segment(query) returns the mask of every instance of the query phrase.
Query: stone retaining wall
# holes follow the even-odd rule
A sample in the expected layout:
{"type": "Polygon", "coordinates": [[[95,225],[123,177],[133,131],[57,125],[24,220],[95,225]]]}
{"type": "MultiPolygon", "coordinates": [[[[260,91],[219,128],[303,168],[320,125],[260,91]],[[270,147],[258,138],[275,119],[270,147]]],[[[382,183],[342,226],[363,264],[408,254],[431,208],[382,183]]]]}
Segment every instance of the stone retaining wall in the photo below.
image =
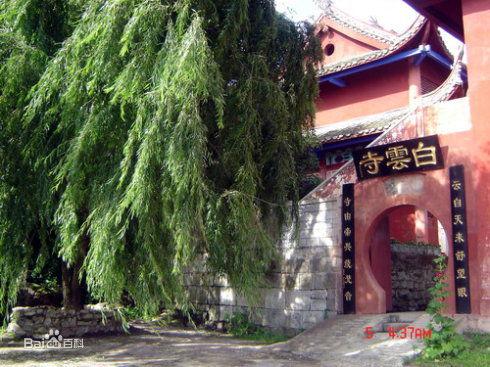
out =
{"type": "Polygon", "coordinates": [[[62,309],[49,306],[23,307],[14,307],[11,316],[11,321],[8,326],[7,331],[12,337],[18,338],[31,337],[36,339],[40,339],[51,330],[58,330],[63,337],[78,337],[93,334],[101,334],[119,332],[123,332],[122,322],[116,315],[114,311],[101,305],[87,305],[84,309],[79,311],[62,309]]]}
{"type": "MultiPolygon", "coordinates": [[[[306,329],[330,316],[341,312],[341,257],[340,234],[340,200],[335,199],[326,201],[314,201],[300,204],[300,229],[299,238],[295,239],[292,233],[288,233],[278,246],[282,259],[269,277],[270,287],[256,290],[262,301],[253,314],[254,322],[260,325],[288,332],[295,332],[306,329]]],[[[232,313],[250,311],[247,302],[234,291],[223,277],[210,278],[203,270],[197,272],[195,267],[192,273],[188,275],[187,284],[191,298],[199,308],[207,313],[209,320],[213,322],[225,320],[232,313]]]]}
{"type": "Polygon", "coordinates": [[[424,311],[429,303],[430,297],[428,290],[433,286],[434,266],[433,259],[441,254],[440,248],[435,246],[428,245],[397,244],[393,243],[391,245],[392,269],[393,311],[424,311]]]}

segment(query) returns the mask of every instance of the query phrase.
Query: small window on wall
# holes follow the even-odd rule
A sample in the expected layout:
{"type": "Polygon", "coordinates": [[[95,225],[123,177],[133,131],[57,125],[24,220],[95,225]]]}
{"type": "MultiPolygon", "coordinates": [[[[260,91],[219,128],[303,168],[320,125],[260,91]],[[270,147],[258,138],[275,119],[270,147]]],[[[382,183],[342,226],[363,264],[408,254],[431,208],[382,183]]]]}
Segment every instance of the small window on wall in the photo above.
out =
{"type": "Polygon", "coordinates": [[[335,51],[335,47],[332,43],[328,43],[330,44],[327,44],[324,50],[324,51],[327,56],[331,56],[335,51]]]}

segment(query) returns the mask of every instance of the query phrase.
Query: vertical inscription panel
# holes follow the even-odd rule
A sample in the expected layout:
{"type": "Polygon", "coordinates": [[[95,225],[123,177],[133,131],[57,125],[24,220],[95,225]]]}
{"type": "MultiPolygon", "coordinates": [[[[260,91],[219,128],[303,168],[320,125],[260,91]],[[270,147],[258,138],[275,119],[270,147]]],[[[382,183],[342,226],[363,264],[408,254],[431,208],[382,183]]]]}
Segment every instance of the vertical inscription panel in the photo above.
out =
{"type": "Polygon", "coordinates": [[[341,221],[342,225],[342,271],[343,293],[343,310],[344,314],[352,314],[356,312],[355,303],[355,242],[354,219],[354,184],[344,184],[342,190],[342,209],[341,213],[342,217],[341,221]]]}
{"type": "Polygon", "coordinates": [[[462,165],[450,167],[450,182],[452,222],[452,234],[454,265],[456,312],[462,314],[471,313],[470,292],[470,286],[468,262],[467,225],[465,193],[464,168],[462,165]]]}

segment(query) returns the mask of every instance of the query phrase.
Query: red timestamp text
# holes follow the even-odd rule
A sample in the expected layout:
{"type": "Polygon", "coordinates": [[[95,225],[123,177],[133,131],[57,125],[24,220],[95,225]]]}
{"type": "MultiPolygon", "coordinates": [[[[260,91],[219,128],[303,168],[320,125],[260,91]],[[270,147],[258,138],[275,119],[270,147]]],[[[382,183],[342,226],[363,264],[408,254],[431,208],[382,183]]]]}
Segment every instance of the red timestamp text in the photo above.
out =
{"type": "MultiPolygon", "coordinates": [[[[426,339],[432,337],[432,329],[419,328],[410,326],[401,327],[397,328],[393,327],[387,327],[387,332],[388,336],[392,339],[426,339]]],[[[364,332],[365,338],[370,339],[374,337],[377,332],[370,326],[364,327],[364,332]]]]}

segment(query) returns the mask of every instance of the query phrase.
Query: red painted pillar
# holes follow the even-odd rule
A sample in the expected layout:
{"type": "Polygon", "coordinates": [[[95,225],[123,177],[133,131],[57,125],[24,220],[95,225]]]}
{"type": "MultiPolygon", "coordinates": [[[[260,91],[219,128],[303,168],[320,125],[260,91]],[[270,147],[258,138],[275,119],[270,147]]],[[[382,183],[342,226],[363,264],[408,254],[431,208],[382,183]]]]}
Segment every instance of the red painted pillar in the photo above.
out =
{"type": "Polygon", "coordinates": [[[464,30],[468,56],[469,101],[473,127],[473,139],[472,146],[468,148],[470,159],[463,163],[466,165],[467,211],[469,230],[468,242],[469,246],[472,301],[472,312],[490,316],[490,200],[488,187],[490,178],[490,39],[490,0],[462,0],[463,20],[464,30]]]}

